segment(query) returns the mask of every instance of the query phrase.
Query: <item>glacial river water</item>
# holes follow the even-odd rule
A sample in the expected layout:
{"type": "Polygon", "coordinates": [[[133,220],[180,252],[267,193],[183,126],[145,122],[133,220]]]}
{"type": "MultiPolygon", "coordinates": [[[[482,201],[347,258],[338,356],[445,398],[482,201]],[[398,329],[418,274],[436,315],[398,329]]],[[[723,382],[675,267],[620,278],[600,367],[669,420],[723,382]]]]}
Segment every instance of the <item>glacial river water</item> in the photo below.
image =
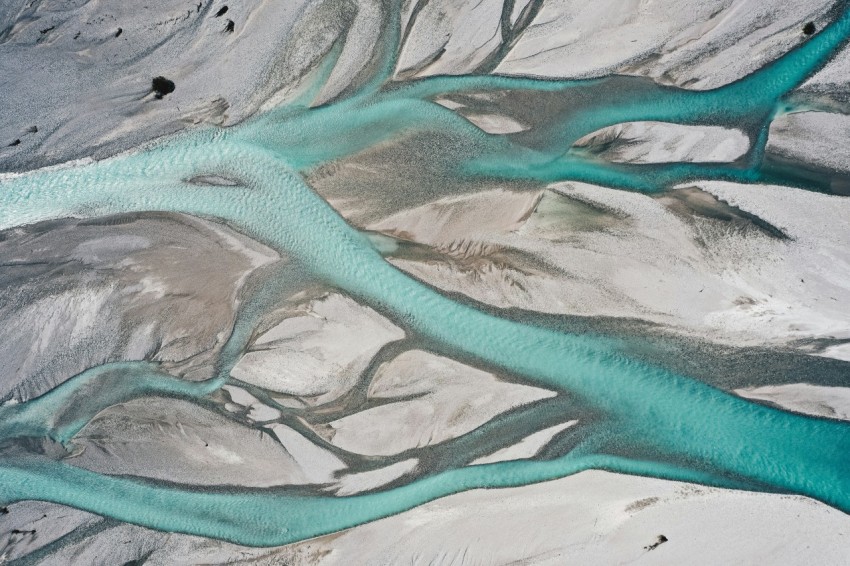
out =
{"type": "MultiPolygon", "coordinates": [[[[655,191],[689,179],[713,177],[753,183],[766,178],[758,143],[745,166],[606,166],[566,154],[573,140],[603,126],[631,120],[662,120],[683,123],[725,123],[748,120],[764,133],[771,117],[784,108],[783,96],[824,63],[850,32],[850,11],[844,11],[836,21],[789,54],[740,81],[715,91],[693,92],[658,87],[630,97],[628,91],[606,92],[606,80],[557,82],[497,77],[443,77],[388,87],[380,76],[346,100],[314,109],[295,103],[269,112],[235,128],[199,130],[165,139],[132,153],[93,164],[59,167],[0,180],[0,229],[66,216],[92,216],[135,211],[173,211],[215,218],[299,260],[310,272],[442,347],[567,394],[601,416],[591,432],[569,453],[554,460],[509,462],[447,470],[392,490],[350,497],[291,495],[282,490],[204,489],[99,474],[40,457],[8,457],[0,461],[0,499],[6,502],[33,499],[62,503],[127,522],[259,546],[278,545],[338,530],[399,512],[444,495],[474,488],[516,486],[556,478],[591,468],[730,487],[804,494],[850,513],[850,424],[805,417],[745,401],[682,375],[627,358],[610,339],[558,332],[501,318],[446,297],[393,267],[304,182],[301,172],[417,129],[447,130],[479,149],[475,158],[459,165],[457,175],[538,179],[576,179],[633,190],[655,191]],[[506,137],[486,135],[452,112],[429,101],[437,94],[496,88],[570,94],[596,88],[601,95],[565,120],[536,133],[534,144],[523,145],[506,137]],[[215,174],[238,182],[236,186],[202,185],[186,181],[215,174]]],[[[22,404],[0,407],[0,439],[47,437],[66,444],[100,409],[142,395],[165,394],[193,398],[205,396],[224,384],[246,333],[234,332],[216,379],[196,384],[169,377],[149,363],[119,363],[91,369],[41,397],[22,404]]]]}

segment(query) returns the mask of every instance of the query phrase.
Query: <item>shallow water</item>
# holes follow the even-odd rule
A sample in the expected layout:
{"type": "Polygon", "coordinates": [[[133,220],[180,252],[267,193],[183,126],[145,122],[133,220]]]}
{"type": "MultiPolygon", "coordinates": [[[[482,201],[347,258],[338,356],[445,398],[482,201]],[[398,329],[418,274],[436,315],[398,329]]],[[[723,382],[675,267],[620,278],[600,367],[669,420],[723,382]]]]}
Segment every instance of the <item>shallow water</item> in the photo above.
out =
{"type": "MultiPolygon", "coordinates": [[[[804,494],[850,513],[850,425],[801,416],[751,403],[670,371],[628,358],[614,339],[559,332],[494,316],[436,293],[388,264],[365,236],[355,230],[305,184],[299,173],[415,131],[447,131],[474,147],[477,157],[457,165],[456,175],[543,180],[574,179],[636,190],[655,191],[689,179],[720,178],[749,182],[761,180],[761,147],[755,147],[746,166],[612,166],[565,155],[573,140],[600,127],[631,120],[664,120],[685,123],[765,123],[783,107],[782,97],[824,63],[850,31],[850,12],[789,54],[743,80],[715,91],[691,92],[655,87],[633,96],[628,89],[605,93],[605,80],[560,82],[496,77],[440,77],[405,86],[383,86],[391,64],[350,98],[312,110],[295,103],[228,130],[207,129],[178,135],[137,152],[86,166],[58,168],[3,178],[0,229],[66,216],[91,216],[136,211],[172,211],[216,218],[298,260],[311,274],[391,317],[408,331],[428,339],[439,350],[462,355],[565,393],[600,416],[573,450],[554,460],[511,462],[446,470],[392,490],[353,497],[294,496],[282,490],[201,489],[101,475],[37,457],[6,458],[0,465],[0,498],[6,502],[27,499],[50,500],[152,528],[216,537],[250,545],[277,545],[326,533],[392,514],[444,495],[477,487],[512,486],[547,480],[594,468],[723,486],[804,494]],[[428,101],[439,92],[506,90],[556,92],[566,97],[590,88],[606,95],[536,134],[534,147],[521,145],[522,139],[487,135],[454,113],[428,101]],[[188,183],[188,179],[217,175],[237,182],[236,186],[206,186],[188,183]]],[[[172,379],[149,363],[121,363],[91,369],[40,398],[18,405],[0,407],[0,439],[44,436],[65,444],[101,409],[130,398],[156,394],[198,399],[222,386],[265,300],[261,293],[243,312],[219,366],[219,377],[199,384],[172,379]]]]}

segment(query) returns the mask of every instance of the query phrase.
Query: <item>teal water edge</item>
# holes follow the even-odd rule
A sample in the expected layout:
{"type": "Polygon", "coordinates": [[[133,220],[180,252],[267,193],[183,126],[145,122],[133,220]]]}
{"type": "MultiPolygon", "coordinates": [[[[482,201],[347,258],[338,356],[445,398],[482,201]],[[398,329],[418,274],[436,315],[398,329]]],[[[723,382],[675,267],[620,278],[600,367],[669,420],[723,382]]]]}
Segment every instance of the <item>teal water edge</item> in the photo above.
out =
{"type": "MultiPolygon", "coordinates": [[[[53,501],[155,529],[190,533],[259,546],[279,545],[327,533],[393,514],[445,495],[474,488],[515,486],[552,479],[593,468],[722,486],[803,494],[850,513],[850,425],[825,419],[809,418],[754,404],[688,378],[625,357],[613,341],[600,337],[561,333],[496,317],[448,298],[394,268],[303,181],[301,174],[319,165],[416,131],[447,131],[475,148],[475,157],[458,165],[457,175],[544,180],[576,179],[634,190],[656,191],[693,178],[722,178],[752,183],[761,179],[759,147],[746,165],[614,167],[566,154],[573,140],[600,127],[631,120],[662,120],[683,123],[720,123],[746,119],[761,125],[782,108],[784,96],[826,62],[850,33],[850,11],[844,10],[836,21],[798,48],[743,80],[713,91],[691,92],[667,88],[611,93],[537,134],[532,148],[517,138],[487,135],[456,114],[429,101],[440,93],[495,89],[562,93],[605,88],[605,80],[560,82],[487,76],[434,78],[403,85],[387,84],[398,39],[397,23],[391,23],[376,76],[347,98],[312,110],[305,105],[312,89],[299,102],[274,110],[231,129],[203,129],[165,139],[139,151],[92,164],[53,168],[1,179],[0,229],[68,216],[85,217],[136,211],[173,211],[217,219],[296,259],[312,273],[441,347],[565,393],[601,414],[601,424],[569,454],[548,461],[520,461],[451,469],[387,491],[349,497],[291,495],[282,490],[203,489],[101,475],[40,457],[10,457],[0,462],[0,499],[6,502],[29,499],[53,501]],[[203,186],[188,180],[217,174],[237,182],[236,186],[203,186]]],[[[171,378],[151,363],[112,364],[90,369],[41,397],[22,404],[0,407],[0,440],[45,436],[65,445],[100,409],[136,397],[159,394],[199,399],[223,385],[262,305],[243,309],[216,378],[197,384],[171,378]]]]}

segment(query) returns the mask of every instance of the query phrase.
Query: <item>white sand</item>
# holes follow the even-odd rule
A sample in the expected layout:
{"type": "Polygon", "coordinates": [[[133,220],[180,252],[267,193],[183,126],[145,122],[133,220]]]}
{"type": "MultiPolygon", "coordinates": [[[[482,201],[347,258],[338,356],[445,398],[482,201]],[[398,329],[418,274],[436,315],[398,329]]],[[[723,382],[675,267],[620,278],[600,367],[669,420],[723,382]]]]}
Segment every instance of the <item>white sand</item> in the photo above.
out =
{"type": "Polygon", "coordinates": [[[576,419],[538,431],[526,437],[516,444],[496,451],[489,455],[473,460],[469,465],[476,465],[532,458],[545,446],[550,442],[555,435],[578,423],[576,419]]]}
{"type": "Polygon", "coordinates": [[[779,56],[804,40],[802,29],[806,21],[814,21],[820,29],[826,22],[826,13],[834,3],[830,0],[791,3],[774,0],[722,0],[707,2],[668,0],[650,2],[607,0],[591,3],[557,0],[545,4],[529,28],[497,69],[499,73],[564,78],[599,76],[616,73],[644,75],[663,83],[671,83],[693,89],[714,88],[741,78],[779,56]]]}
{"type": "Polygon", "coordinates": [[[844,387],[836,387],[818,386],[805,383],[778,385],[741,389],[734,392],[746,398],[768,401],[790,410],[813,415],[845,420],[850,420],[850,388],[844,387]]]}
{"type": "Polygon", "coordinates": [[[337,496],[347,496],[378,488],[387,484],[415,470],[420,462],[416,457],[394,463],[385,467],[363,472],[345,475],[329,488],[337,496]]]}
{"type": "Polygon", "coordinates": [[[850,148],[846,142],[850,135],[850,116],[838,113],[816,112],[799,112],[778,116],[771,124],[767,151],[784,159],[846,174],[850,173],[850,148]]]}
{"type": "Polygon", "coordinates": [[[107,474],[120,474],[144,477],[192,485],[233,485],[255,487],[331,482],[333,473],[345,467],[338,459],[283,425],[272,425],[275,436],[247,427],[218,414],[185,401],[158,397],[148,397],[113,406],[103,411],[74,437],[75,455],[66,459],[66,463],[107,474]]]}
{"type": "Polygon", "coordinates": [[[482,425],[497,415],[516,407],[544,398],[553,397],[555,393],[543,389],[500,381],[496,376],[453,360],[422,351],[414,350],[404,353],[379,368],[368,390],[369,399],[390,401],[331,422],[327,427],[318,427],[316,431],[334,445],[351,452],[367,455],[394,455],[409,449],[437,444],[462,435],[482,425]]]}
{"type": "MultiPolygon", "coordinates": [[[[300,544],[320,564],[506,564],[510,563],[603,565],[633,563],[644,564],[804,564],[837,565],[845,563],[850,520],[845,514],[805,498],[713,489],[666,481],[593,471],[551,482],[505,490],[478,490],[448,497],[407,512],[329,537],[300,544]],[[660,534],[669,540],[650,552],[643,548],[655,542],[660,534]]],[[[310,563],[307,558],[297,564],[310,563]]]]}
{"type": "Polygon", "coordinates": [[[347,297],[334,293],[278,313],[283,320],[256,339],[231,372],[232,376],[242,381],[276,392],[304,398],[310,398],[310,402],[321,403],[334,399],[354,386],[374,355],[386,344],[404,338],[404,332],[371,309],[362,306],[347,297]]]}
{"type": "Polygon", "coordinates": [[[742,131],[713,126],[691,126],[660,122],[626,122],[598,130],[579,139],[573,146],[573,151],[585,149],[599,143],[607,143],[608,147],[604,151],[596,153],[596,157],[612,162],[631,163],[706,162],[728,162],[733,161],[744,155],[749,147],[749,139],[742,131]]]}
{"type": "Polygon", "coordinates": [[[540,198],[537,193],[516,194],[493,191],[445,199],[395,214],[369,227],[429,245],[445,257],[445,261],[392,260],[396,265],[435,285],[501,307],[515,307],[549,313],[638,318],[663,325],[669,330],[732,345],[780,345],[798,348],[801,339],[850,337],[850,200],[781,186],[752,186],[716,182],[682,185],[705,190],[709,204],[716,197],[783,230],[791,239],[778,240],[753,227],[745,230],[720,220],[674,214],[664,199],[580,183],[568,182],[553,185],[540,198]],[[528,214],[528,205],[536,202],[533,213],[528,214]]]}
{"type": "Polygon", "coordinates": [[[89,367],[109,361],[150,359],[165,362],[164,369],[191,379],[210,377],[215,357],[230,333],[239,303],[239,293],[248,276],[258,268],[280,258],[276,252],[227,228],[187,216],[151,214],[104,226],[71,220],[55,223],[50,231],[42,233],[38,225],[10,233],[0,244],[0,253],[5,264],[0,273],[0,343],[0,366],[17,368],[0,383],[0,397],[10,394],[17,400],[33,398],[89,367]]]}

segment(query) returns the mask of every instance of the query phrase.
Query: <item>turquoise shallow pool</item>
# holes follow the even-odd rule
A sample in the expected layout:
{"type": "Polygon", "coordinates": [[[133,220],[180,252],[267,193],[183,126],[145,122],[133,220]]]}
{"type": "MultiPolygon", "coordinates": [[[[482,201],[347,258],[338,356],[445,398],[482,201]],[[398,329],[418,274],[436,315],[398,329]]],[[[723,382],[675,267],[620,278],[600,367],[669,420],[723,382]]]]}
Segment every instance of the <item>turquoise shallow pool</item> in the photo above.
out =
{"type": "MultiPolygon", "coordinates": [[[[550,461],[520,461],[448,470],[391,490],[353,497],[295,496],[279,490],[203,490],[101,475],[45,459],[22,457],[0,461],[0,500],[38,499],[58,502],[148,527],[215,537],[251,545],[277,545],[334,531],[401,511],[447,494],[478,487],[505,487],[543,481],[594,468],[716,485],[803,494],[850,512],[850,425],[804,417],[748,402],[683,376],[627,358],[612,339],[561,333],[500,318],[443,296],[394,268],[303,181],[301,172],[413,131],[438,129],[454,134],[476,149],[476,157],[458,165],[456,175],[521,178],[538,180],[577,179],[633,190],[654,191],[693,178],[720,178],[752,183],[763,178],[758,142],[746,165],[611,167],[565,155],[573,140],[596,129],[629,120],[661,120],[685,123],[726,123],[745,119],[765,126],[783,104],[783,96],[821,66],[850,33],[849,11],[797,49],[744,80],[717,90],[698,93],[656,87],[634,96],[622,90],[600,96],[597,103],[537,133],[534,150],[506,137],[488,136],[452,112],[429,101],[436,94],[471,90],[506,89],[555,92],[568,96],[579,89],[605,89],[605,81],[557,82],[495,77],[442,77],[404,86],[382,87],[388,68],[349,99],[313,110],[295,103],[228,130],[206,129],[169,138],[135,153],[84,166],[58,168],[2,179],[1,228],[68,216],[91,216],[136,211],[173,211],[216,218],[298,260],[315,275],[446,349],[564,392],[602,416],[589,434],[567,455],[550,461]],[[206,186],[186,182],[210,174],[229,178],[236,186],[206,186]]],[[[48,436],[65,443],[102,408],[132,398],[155,393],[200,398],[224,384],[233,360],[224,359],[218,379],[190,384],[167,376],[149,363],[112,364],[89,370],[42,397],[20,405],[0,407],[1,438],[48,436]]],[[[230,349],[237,352],[244,333],[236,332],[230,349]]]]}

